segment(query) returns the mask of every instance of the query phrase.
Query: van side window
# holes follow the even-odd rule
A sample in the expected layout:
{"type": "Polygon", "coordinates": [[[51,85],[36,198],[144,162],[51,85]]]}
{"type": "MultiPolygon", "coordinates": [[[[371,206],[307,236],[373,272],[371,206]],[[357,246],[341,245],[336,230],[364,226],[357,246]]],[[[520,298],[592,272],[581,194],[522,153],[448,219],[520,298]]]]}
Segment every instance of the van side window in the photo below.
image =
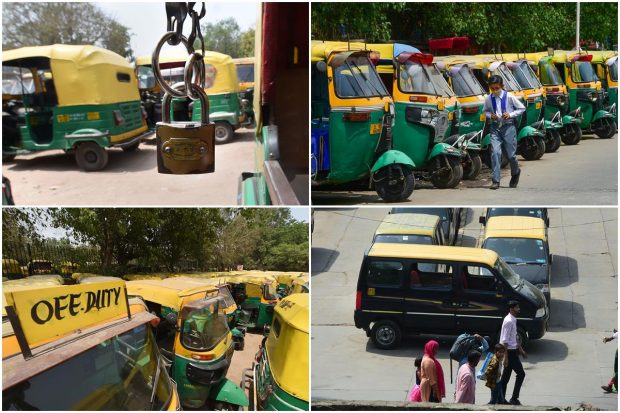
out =
{"type": "Polygon", "coordinates": [[[369,267],[367,277],[367,283],[369,287],[377,287],[400,288],[402,284],[402,275],[403,265],[401,262],[393,261],[374,261],[369,264],[369,267]]]}
{"type": "Polygon", "coordinates": [[[462,277],[463,289],[487,291],[496,292],[496,283],[494,275],[487,268],[479,266],[468,266],[464,267],[462,277]]]}
{"type": "Polygon", "coordinates": [[[412,265],[410,273],[410,282],[409,284],[411,289],[419,289],[417,288],[429,289],[450,290],[452,286],[453,266],[440,263],[418,263],[412,265]]]}

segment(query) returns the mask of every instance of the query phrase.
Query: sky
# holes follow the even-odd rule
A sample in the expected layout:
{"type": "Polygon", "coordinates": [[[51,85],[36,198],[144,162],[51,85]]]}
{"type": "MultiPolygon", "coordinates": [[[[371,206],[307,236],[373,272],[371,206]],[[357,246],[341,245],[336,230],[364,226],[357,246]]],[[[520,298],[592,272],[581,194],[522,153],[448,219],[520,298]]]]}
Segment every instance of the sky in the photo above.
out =
{"type": "MultiPolygon", "coordinates": [[[[94,3],[108,15],[127,27],[132,34],[131,45],[135,56],[150,55],[161,37],[166,31],[166,15],[164,3],[142,2],[125,2],[110,1],[94,3]]],[[[213,23],[230,17],[234,17],[242,31],[256,27],[259,2],[241,2],[208,1],[206,5],[206,14],[200,21],[202,26],[206,23],[213,23]]],[[[184,26],[184,34],[188,34],[191,29],[191,20],[186,18],[184,26]]],[[[200,12],[201,3],[197,3],[195,8],[200,12]]],[[[172,46],[164,45],[164,50],[172,46]]]]}

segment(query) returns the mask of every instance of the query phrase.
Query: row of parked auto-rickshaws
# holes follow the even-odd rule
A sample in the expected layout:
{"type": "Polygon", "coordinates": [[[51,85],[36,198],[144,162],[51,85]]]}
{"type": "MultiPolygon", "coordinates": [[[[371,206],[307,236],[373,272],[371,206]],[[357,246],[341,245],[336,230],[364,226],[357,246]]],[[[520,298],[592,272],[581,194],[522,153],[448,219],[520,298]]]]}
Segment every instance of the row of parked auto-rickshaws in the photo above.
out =
{"type": "MultiPolygon", "coordinates": [[[[138,57],[133,64],[114,52],[96,46],[55,44],[48,46],[27,47],[3,51],[2,95],[3,117],[3,162],[10,161],[17,155],[38,151],[58,149],[74,152],[78,166],[87,172],[104,169],[108,161],[107,148],[118,147],[128,152],[135,151],[143,140],[151,134],[161,117],[162,92],[154,77],[151,65],[151,56],[138,57]]],[[[252,126],[254,122],[252,106],[254,58],[232,59],[229,55],[208,51],[204,55],[210,121],[215,124],[215,143],[224,143],[232,140],[234,131],[243,126],[252,126]]],[[[160,61],[164,80],[172,83],[183,77],[183,70],[187,55],[162,55],[160,61]]],[[[187,119],[187,102],[176,98],[172,109],[178,108],[176,120],[200,120],[199,101],[191,111],[191,119],[187,119]]]]}
{"type": "Polygon", "coordinates": [[[526,107],[517,124],[517,153],[527,160],[538,160],[547,152],[556,152],[563,142],[567,145],[578,144],[583,133],[593,133],[602,139],[611,138],[617,131],[617,52],[609,51],[588,52],[564,51],[492,55],[434,57],[408,45],[398,43],[374,44],[320,41],[312,41],[311,94],[311,162],[313,185],[326,186],[368,179],[380,197],[387,201],[401,201],[407,199],[414,189],[415,175],[430,180],[437,188],[454,188],[463,179],[476,179],[483,163],[490,165],[490,135],[483,108],[490,75],[501,75],[506,90],[514,94],[526,107]]]}
{"type": "Polygon", "coordinates": [[[178,410],[182,407],[212,410],[309,410],[309,336],[309,313],[308,275],[303,273],[241,271],[228,273],[129,275],[127,281],[114,277],[82,273],[73,274],[76,285],[63,285],[63,277],[47,274],[3,282],[3,404],[7,409],[82,410],[178,410]],[[243,373],[239,385],[226,377],[235,350],[242,351],[247,328],[262,331],[265,336],[253,363],[243,373]],[[59,374],[71,382],[56,380],[59,374]],[[67,383],[74,391],[66,393],[67,383]]]}
{"type": "Polygon", "coordinates": [[[518,339],[524,346],[529,339],[541,338],[547,329],[551,303],[551,266],[552,262],[547,233],[549,221],[546,208],[488,208],[478,221],[485,226],[477,247],[452,246],[443,234],[442,219],[431,211],[418,212],[416,208],[393,208],[376,229],[371,245],[364,257],[358,278],[355,317],[355,327],[365,330],[375,346],[384,349],[395,348],[405,334],[411,333],[455,335],[465,331],[472,331],[498,339],[508,300],[519,300],[521,309],[518,327],[518,339]]]}

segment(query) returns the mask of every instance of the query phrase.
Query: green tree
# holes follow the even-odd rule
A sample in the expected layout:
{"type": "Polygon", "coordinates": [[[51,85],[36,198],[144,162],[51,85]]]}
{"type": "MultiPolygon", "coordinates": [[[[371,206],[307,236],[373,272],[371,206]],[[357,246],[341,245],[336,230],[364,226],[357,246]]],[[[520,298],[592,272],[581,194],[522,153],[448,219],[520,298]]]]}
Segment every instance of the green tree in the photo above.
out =
{"type": "Polygon", "coordinates": [[[239,46],[238,57],[250,57],[254,56],[255,50],[255,29],[249,27],[249,29],[241,33],[239,41],[239,46]]]}
{"type": "Polygon", "coordinates": [[[229,55],[232,57],[239,57],[239,49],[241,32],[239,26],[234,18],[231,17],[214,23],[207,23],[203,26],[202,31],[204,34],[205,49],[218,52],[229,55]]]}
{"type": "Polygon", "coordinates": [[[25,2],[3,3],[2,22],[3,26],[3,50],[27,46],[35,46],[55,44],[93,44],[111,50],[125,57],[131,57],[133,53],[130,44],[130,36],[129,29],[108,16],[93,3],[53,2],[47,3],[25,2]]]}

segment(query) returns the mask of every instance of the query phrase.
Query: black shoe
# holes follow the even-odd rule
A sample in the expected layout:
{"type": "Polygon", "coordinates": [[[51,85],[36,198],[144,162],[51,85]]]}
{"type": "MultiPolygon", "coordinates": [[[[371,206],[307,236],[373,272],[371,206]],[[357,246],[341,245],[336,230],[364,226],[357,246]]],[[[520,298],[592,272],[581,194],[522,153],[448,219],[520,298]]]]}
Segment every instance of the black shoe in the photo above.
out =
{"type": "Polygon", "coordinates": [[[509,402],[509,404],[514,405],[521,405],[520,401],[517,399],[511,398],[509,402]]]}
{"type": "Polygon", "coordinates": [[[610,393],[612,392],[612,388],[609,386],[601,386],[601,387],[605,392],[606,393],[610,393]]]}
{"type": "Polygon", "coordinates": [[[499,182],[493,182],[491,186],[490,185],[490,189],[495,190],[497,190],[499,187],[499,182]]]}
{"type": "Polygon", "coordinates": [[[520,168],[516,175],[512,175],[509,185],[510,188],[517,188],[521,171],[520,168]]]}

